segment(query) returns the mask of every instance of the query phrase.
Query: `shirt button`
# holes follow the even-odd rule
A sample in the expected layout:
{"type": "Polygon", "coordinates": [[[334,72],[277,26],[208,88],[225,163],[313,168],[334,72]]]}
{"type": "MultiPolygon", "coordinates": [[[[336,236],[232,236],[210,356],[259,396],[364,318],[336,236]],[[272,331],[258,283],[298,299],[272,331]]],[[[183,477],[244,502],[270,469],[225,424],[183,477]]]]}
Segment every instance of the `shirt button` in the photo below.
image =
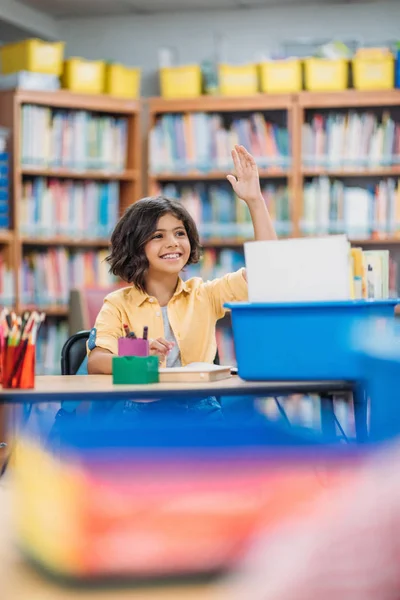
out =
{"type": "Polygon", "coordinates": [[[154,302],[154,298],[150,297],[149,300],[150,303],[153,303],[154,302]]]}
{"type": "Polygon", "coordinates": [[[156,312],[156,316],[159,317],[160,317],[161,313],[160,312],[156,312]]]}

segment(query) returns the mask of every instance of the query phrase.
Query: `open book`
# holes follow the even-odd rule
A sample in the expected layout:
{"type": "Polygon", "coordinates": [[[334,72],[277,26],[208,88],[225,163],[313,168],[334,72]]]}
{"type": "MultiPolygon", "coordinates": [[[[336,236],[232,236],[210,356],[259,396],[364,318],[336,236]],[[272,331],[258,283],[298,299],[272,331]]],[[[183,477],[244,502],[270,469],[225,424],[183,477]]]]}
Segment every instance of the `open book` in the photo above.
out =
{"type": "Polygon", "coordinates": [[[216,381],[228,378],[231,376],[231,366],[221,366],[207,363],[195,362],[183,367],[160,368],[159,373],[159,379],[161,383],[184,382],[205,382],[216,381]]]}

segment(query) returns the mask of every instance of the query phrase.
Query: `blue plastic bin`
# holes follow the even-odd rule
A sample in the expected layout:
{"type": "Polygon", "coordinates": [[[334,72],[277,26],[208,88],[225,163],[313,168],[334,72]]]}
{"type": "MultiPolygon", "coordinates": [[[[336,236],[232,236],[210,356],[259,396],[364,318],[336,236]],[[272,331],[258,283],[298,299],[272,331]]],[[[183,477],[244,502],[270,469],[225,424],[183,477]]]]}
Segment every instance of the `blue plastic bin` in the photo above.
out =
{"type": "Polygon", "coordinates": [[[364,386],[370,400],[370,441],[380,441],[400,435],[400,324],[397,320],[383,328],[379,323],[372,323],[362,331],[358,331],[354,339],[354,345],[359,357],[364,375],[364,386]]]}
{"type": "Polygon", "coordinates": [[[351,301],[273,304],[231,303],[226,305],[232,312],[233,333],[239,376],[246,380],[285,380],[289,381],[332,380],[359,380],[362,376],[359,358],[352,349],[352,329],[374,317],[394,320],[394,306],[400,303],[398,299],[372,301],[364,300],[351,301]]]}

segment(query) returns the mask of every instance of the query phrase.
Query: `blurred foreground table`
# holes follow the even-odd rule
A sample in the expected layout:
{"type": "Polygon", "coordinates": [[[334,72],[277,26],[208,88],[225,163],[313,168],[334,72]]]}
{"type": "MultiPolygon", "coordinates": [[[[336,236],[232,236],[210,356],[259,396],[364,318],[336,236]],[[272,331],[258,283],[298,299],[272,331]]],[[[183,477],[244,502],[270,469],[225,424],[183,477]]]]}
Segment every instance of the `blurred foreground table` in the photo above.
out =
{"type": "Polygon", "coordinates": [[[0,483],[0,599],[5,600],[149,600],[231,600],[232,595],[228,590],[231,585],[218,579],[214,583],[173,585],[137,587],[113,588],[92,590],[84,588],[62,586],[48,580],[29,565],[25,563],[14,543],[13,534],[11,502],[12,498],[11,482],[9,477],[0,483]]]}

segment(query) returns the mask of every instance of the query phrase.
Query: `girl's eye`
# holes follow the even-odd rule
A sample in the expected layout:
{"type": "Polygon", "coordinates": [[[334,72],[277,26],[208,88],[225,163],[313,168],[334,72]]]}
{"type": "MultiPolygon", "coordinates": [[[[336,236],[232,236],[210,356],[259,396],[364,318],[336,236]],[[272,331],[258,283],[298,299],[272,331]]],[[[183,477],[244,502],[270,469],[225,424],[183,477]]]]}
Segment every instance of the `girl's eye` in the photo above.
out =
{"type": "Polygon", "coordinates": [[[162,235],[160,234],[156,234],[150,239],[161,239],[162,235]]]}
{"type": "Polygon", "coordinates": [[[181,237],[186,235],[186,232],[182,230],[180,231],[178,231],[177,234],[178,236],[182,236],[181,237]]]}

